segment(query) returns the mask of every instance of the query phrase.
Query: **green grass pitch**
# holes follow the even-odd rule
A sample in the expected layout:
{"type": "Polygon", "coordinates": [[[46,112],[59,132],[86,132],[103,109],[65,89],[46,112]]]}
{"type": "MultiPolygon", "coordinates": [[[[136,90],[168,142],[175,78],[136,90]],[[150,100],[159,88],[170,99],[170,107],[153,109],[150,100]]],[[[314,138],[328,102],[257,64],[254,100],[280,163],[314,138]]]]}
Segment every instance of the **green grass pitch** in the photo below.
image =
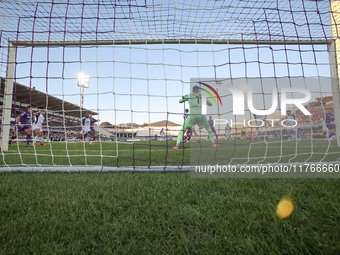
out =
{"type": "Polygon", "coordinates": [[[3,153],[2,157],[0,157],[0,165],[4,166],[8,165],[13,166],[82,166],[86,165],[93,166],[116,166],[120,167],[129,166],[175,166],[188,165],[199,160],[203,161],[209,158],[210,162],[222,164],[255,164],[259,162],[263,163],[312,162],[325,161],[334,162],[339,160],[340,156],[340,148],[336,146],[336,141],[329,142],[322,140],[303,140],[300,142],[284,140],[267,140],[266,144],[263,140],[221,140],[217,149],[212,148],[210,143],[202,140],[200,143],[188,143],[182,144],[179,150],[172,149],[176,142],[174,141],[162,142],[158,141],[128,142],[97,142],[93,145],[86,143],[68,143],[58,142],[46,143],[46,147],[37,145],[35,148],[26,148],[24,143],[12,144],[8,152],[3,153]],[[190,147],[194,153],[190,153],[190,147]]]}
{"type": "MultiPolygon", "coordinates": [[[[41,173],[1,172],[0,180],[0,254],[180,254],[184,253],[197,254],[340,254],[340,179],[200,179],[190,178],[190,172],[130,172],[108,173],[93,172],[71,173],[41,173]],[[294,210],[291,216],[283,220],[276,217],[276,207],[281,198],[288,196],[294,200],[294,210]]],[[[32,153],[35,148],[27,148],[20,144],[20,157],[15,143],[11,146],[9,151],[2,155],[2,160],[13,165],[36,165],[36,159],[39,164],[52,165],[67,165],[71,159],[72,164],[79,165],[85,164],[96,165],[102,162],[107,165],[117,165],[117,157],[110,157],[115,153],[116,143],[106,143],[93,145],[76,143],[68,145],[68,152],[65,143],[54,143],[51,145],[36,147],[36,154],[32,153]]],[[[285,142],[282,149],[279,143],[270,144],[266,149],[266,144],[254,142],[250,151],[248,141],[236,141],[237,146],[233,146],[235,141],[227,141],[218,148],[230,155],[235,149],[239,158],[247,157],[248,153],[255,158],[267,151],[268,162],[275,159],[277,152],[282,150],[282,163],[296,156],[295,149],[298,150],[298,159],[303,160],[310,158],[310,150],[314,151],[311,161],[318,161],[328,149],[328,160],[333,161],[339,157],[339,150],[334,142],[314,141],[314,146],[309,148],[310,142],[306,140],[299,143],[296,149],[295,142],[285,142]]],[[[164,157],[173,162],[189,161],[189,148],[174,151],[170,147],[167,155],[166,143],[154,142],[150,148],[148,141],[134,144],[119,144],[120,166],[131,165],[131,158],[147,159],[135,161],[143,165],[150,164],[149,157],[153,160],[151,165],[164,165],[164,157]],[[135,145],[135,152],[131,151],[135,145]]],[[[196,143],[184,145],[194,147],[196,143]]],[[[209,143],[202,143],[203,147],[209,143]]]]}
{"type": "Polygon", "coordinates": [[[192,179],[188,172],[108,173],[7,173],[0,174],[0,254],[157,254],[339,254],[340,250],[340,179],[192,179]],[[282,220],[276,216],[276,205],[283,196],[291,196],[296,206],[290,217],[282,220]]]}

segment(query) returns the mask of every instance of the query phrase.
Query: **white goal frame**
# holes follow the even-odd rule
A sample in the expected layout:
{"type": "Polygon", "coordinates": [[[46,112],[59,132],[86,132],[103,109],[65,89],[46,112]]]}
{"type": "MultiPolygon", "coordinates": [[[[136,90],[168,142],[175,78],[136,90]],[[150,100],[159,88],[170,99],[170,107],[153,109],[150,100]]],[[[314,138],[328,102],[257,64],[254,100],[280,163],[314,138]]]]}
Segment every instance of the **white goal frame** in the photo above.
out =
{"type": "MultiPolygon", "coordinates": [[[[34,47],[45,47],[58,46],[62,47],[75,46],[82,46],[89,45],[93,46],[108,45],[130,45],[137,44],[141,45],[156,44],[236,44],[240,45],[244,44],[263,45],[327,45],[328,47],[331,79],[332,93],[334,108],[335,122],[336,130],[340,131],[340,83],[339,79],[340,61],[340,39],[333,36],[337,39],[329,40],[303,40],[299,41],[295,40],[289,40],[281,41],[277,40],[273,41],[269,40],[256,41],[250,40],[121,40],[81,41],[9,41],[6,78],[4,92],[4,98],[1,133],[1,151],[8,151],[8,145],[10,130],[10,121],[13,96],[13,91],[15,76],[16,53],[19,46],[34,47]]],[[[337,132],[337,146],[340,147],[340,132],[337,132]]]]}

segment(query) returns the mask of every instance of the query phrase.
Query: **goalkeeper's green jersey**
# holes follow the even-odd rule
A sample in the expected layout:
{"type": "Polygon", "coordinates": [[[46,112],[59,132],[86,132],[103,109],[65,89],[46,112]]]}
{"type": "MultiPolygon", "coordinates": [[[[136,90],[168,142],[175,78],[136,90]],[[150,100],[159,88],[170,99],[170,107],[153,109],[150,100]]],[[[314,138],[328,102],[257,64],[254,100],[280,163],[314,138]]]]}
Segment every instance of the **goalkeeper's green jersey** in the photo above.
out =
{"type": "MultiPolygon", "coordinates": [[[[191,114],[195,115],[202,114],[202,99],[199,93],[194,93],[187,95],[182,99],[178,102],[181,103],[185,102],[183,101],[189,101],[190,113],[191,114]]],[[[212,103],[207,99],[206,98],[206,103],[208,106],[212,106],[212,103]]]]}

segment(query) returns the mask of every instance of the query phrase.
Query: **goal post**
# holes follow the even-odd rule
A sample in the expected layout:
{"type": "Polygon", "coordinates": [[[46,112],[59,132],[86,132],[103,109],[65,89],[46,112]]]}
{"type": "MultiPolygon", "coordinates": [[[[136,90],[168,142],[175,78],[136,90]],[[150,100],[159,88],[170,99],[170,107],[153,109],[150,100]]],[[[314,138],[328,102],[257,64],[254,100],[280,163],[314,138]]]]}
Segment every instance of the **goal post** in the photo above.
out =
{"type": "MultiPolygon", "coordinates": [[[[340,130],[340,94],[339,90],[340,82],[338,74],[339,67],[340,53],[340,43],[339,39],[335,40],[329,44],[329,50],[330,68],[331,78],[332,90],[332,94],[334,105],[334,110],[335,122],[336,130],[340,130]]],[[[337,146],[340,147],[340,132],[337,132],[336,137],[337,135],[337,146]]]]}
{"type": "Polygon", "coordinates": [[[15,78],[16,53],[16,47],[10,42],[7,44],[9,45],[8,50],[7,68],[5,84],[4,91],[4,99],[2,113],[1,137],[1,150],[4,151],[8,151],[8,144],[10,132],[10,122],[12,109],[13,95],[13,90],[15,78]]]}
{"type": "Polygon", "coordinates": [[[340,147],[340,131],[339,133],[340,127],[340,94],[339,90],[340,84],[339,74],[340,68],[340,1],[334,1],[330,3],[331,18],[332,30],[332,34],[334,39],[329,45],[330,70],[331,75],[332,79],[332,93],[334,105],[335,122],[337,133],[337,146],[340,147]]]}

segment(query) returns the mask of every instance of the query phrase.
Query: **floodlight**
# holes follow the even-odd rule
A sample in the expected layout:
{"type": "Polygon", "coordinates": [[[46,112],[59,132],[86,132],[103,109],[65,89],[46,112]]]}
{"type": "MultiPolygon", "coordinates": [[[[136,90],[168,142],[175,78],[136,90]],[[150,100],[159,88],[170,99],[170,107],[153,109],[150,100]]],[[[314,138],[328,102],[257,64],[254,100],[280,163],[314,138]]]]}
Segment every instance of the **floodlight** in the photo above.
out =
{"type": "Polygon", "coordinates": [[[87,88],[89,88],[90,80],[90,75],[87,75],[81,72],[78,75],[78,79],[77,86],[87,88]]]}

